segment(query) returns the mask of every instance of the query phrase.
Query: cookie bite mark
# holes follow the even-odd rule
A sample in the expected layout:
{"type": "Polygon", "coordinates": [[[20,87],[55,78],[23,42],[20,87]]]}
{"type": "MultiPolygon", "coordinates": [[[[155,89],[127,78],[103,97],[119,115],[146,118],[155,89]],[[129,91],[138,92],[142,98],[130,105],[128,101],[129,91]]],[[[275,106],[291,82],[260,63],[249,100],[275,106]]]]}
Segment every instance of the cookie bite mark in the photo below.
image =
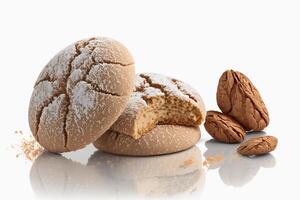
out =
{"type": "Polygon", "coordinates": [[[129,135],[136,139],[140,138],[144,134],[153,129],[157,125],[169,124],[176,125],[180,125],[196,127],[202,123],[205,117],[205,109],[201,98],[199,94],[189,86],[181,81],[157,74],[149,73],[143,73],[136,76],[135,85],[135,89],[124,111],[118,119],[113,125],[110,130],[129,135]]]}

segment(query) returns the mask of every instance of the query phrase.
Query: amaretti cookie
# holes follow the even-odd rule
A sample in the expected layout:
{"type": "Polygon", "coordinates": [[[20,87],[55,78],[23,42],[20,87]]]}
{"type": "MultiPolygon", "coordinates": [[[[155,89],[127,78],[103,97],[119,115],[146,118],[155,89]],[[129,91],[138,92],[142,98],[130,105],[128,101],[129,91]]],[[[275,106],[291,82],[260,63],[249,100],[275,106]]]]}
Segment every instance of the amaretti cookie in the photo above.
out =
{"type": "Polygon", "coordinates": [[[117,119],[124,109],[132,92],[135,78],[134,65],[134,61],[128,50],[120,43],[112,39],[99,37],[82,40],[70,45],[54,56],[41,72],[35,84],[31,98],[29,108],[29,124],[34,137],[44,148],[51,152],[65,152],[79,149],[93,142],[103,134],[117,119]]]}
{"type": "Polygon", "coordinates": [[[122,155],[141,156],[159,155],[164,154],[172,153],[188,149],[194,145],[198,142],[201,136],[199,128],[175,125],[157,125],[154,129],[143,135],[138,139],[135,139],[128,135],[109,130],[97,140],[93,143],[96,148],[103,151],[110,153],[122,155]]]}
{"type": "Polygon", "coordinates": [[[205,114],[206,114],[203,102],[199,94],[191,87],[187,84],[181,81],[157,74],[151,73],[141,73],[136,76],[135,83],[135,88],[125,109],[116,122],[110,128],[111,131],[129,135],[135,139],[139,138],[144,134],[153,129],[157,125],[167,124],[197,127],[202,123],[205,118],[205,114]]]}

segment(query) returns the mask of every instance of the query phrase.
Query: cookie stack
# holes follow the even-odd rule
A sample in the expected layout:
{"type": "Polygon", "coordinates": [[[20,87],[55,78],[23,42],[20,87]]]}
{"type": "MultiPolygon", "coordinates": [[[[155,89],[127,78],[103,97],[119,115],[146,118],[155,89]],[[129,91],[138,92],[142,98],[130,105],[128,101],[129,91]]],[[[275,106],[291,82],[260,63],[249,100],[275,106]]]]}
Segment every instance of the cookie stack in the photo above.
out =
{"type": "Polygon", "coordinates": [[[197,92],[188,85],[181,81],[157,74],[149,73],[143,73],[136,76],[135,86],[134,90],[124,111],[115,123],[111,126],[109,130],[94,143],[95,147],[101,150],[112,153],[124,155],[133,155],[137,156],[156,155],[171,153],[181,151],[191,147],[199,141],[200,137],[200,131],[198,127],[205,118],[205,112],[204,105],[200,96],[197,92]]]}
{"type": "MultiPolygon", "coordinates": [[[[226,70],[220,78],[217,91],[217,103],[222,112],[214,111],[208,111],[204,125],[207,131],[215,140],[226,143],[238,143],[243,142],[247,131],[260,131],[269,125],[269,114],[259,92],[247,76],[239,72],[231,70],[226,70]]],[[[277,144],[277,138],[270,136],[266,136],[262,137],[251,139],[244,143],[238,148],[238,152],[243,155],[249,156],[254,155],[264,154],[274,150],[277,144]]]]}
{"type": "Polygon", "coordinates": [[[30,102],[28,116],[30,128],[36,140],[48,151],[58,153],[78,150],[93,142],[98,149],[111,153],[140,156],[166,154],[184,150],[196,144],[200,138],[200,132],[198,127],[204,120],[206,114],[202,100],[199,94],[189,86],[181,81],[160,75],[149,73],[135,74],[135,67],[133,58],[127,48],[119,42],[109,38],[88,38],[74,43],[59,52],[44,68],[36,81],[30,102]]]}

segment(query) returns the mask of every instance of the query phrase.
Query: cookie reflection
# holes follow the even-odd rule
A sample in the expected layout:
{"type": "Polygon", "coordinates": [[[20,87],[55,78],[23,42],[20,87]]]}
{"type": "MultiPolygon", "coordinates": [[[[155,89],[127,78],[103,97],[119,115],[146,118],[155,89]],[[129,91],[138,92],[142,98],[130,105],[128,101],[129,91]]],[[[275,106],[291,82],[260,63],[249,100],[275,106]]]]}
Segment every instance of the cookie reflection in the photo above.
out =
{"type": "MultiPolygon", "coordinates": [[[[261,167],[267,168],[271,168],[276,165],[276,161],[275,157],[271,154],[266,154],[261,156],[251,157],[245,157],[238,154],[236,150],[239,144],[228,144],[220,143],[214,140],[210,140],[205,143],[207,150],[204,155],[206,158],[213,157],[217,156],[222,158],[222,160],[218,162],[209,164],[209,169],[218,169],[219,175],[223,182],[227,185],[231,185],[237,187],[243,186],[252,180],[258,172],[261,167]]],[[[263,132],[254,132],[247,135],[246,140],[254,137],[258,137],[266,134],[263,132]]]]}
{"type": "Polygon", "coordinates": [[[97,150],[90,158],[87,165],[83,165],[66,158],[60,155],[48,153],[42,154],[34,163],[31,169],[30,176],[31,185],[38,197],[53,198],[53,197],[66,198],[79,198],[88,196],[89,198],[110,197],[122,197],[130,195],[135,197],[152,196],[160,197],[163,196],[171,196],[175,194],[188,194],[192,192],[201,192],[205,180],[205,176],[202,164],[202,156],[200,151],[197,146],[185,151],[169,155],[146,157],[135,157],[117,156],[105,153],[97,150]]]}

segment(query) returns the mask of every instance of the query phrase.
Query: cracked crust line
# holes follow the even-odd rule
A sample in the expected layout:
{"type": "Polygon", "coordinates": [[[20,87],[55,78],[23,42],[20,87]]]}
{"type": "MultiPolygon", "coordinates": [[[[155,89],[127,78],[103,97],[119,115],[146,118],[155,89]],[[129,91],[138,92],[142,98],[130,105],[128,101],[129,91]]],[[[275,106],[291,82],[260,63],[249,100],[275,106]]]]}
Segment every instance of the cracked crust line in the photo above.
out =
{"type": "Polygon", "coordinates": [[[58,80],[59,79],[51,79],[51,77],[47,74],[45,78],[40,80],[39,81],[35,83],[34,88],[38,86],[40,83],[45,82],[51,82],[52,83],[58,80]]]}
{"type": "Polygon", "coordinates": [[[151,87],[158,89],[167,96],[169,95],[167,91],[164,90],[164,86],[163,88],[162,86],[158,84],[154,84],[149,76],[148,76],[144,74],[140,74],[140,77],[144,78],[144,79],[150,86],[151,87]]]}
{"type": "MultiPolygon", "coordinates": [[[[163,85],[155,84],[152,82],[151,77],[144,74],[140,74],[139,76],[143,78],[150,86],[151,87],[158,89],[163,93],[164,93],[166,97],[170,96],[169,92],[165,90],[163,85]]],[[[175,79],[171,79],[171,80],[178,89],[183,95],[187,96],[193,101],[197,103],[197,101],[195,97],[194,97],[190,94],[186,92],[178,85],[178,81],[175,79]]],[[[145,97],[141,97],[144,99],[145,101],[145,97]]],[[[143,87],[142,89],[144,89],[143,87]]]]}
{"type": "MultiPolygon", "coordinates": [[[[64,87],[60,88],[59,89],[58,94],[54,94],[49,98],[48,103],[47,103],[41,108],[36,117],[37,121],[36,130],[36,137],[37,141],[39,141],[39,137],[38,135],[40,123],[41,119],[40,119],[43,113],[45,108],[46,108],[58,97],[63,94],[66,96],[67,106],[66,105],[67,108],[66,113],[64,117],[64,124],[63,129],[65,141],[65,143],[64,147],[68,150],[67,145],[67,137],[66,124],[67,116],[69,111],[70,101],[69,94],[67,90],[68,84],[68,80],[72,70],[72,64],[76,57],[80,55],[81,52],[79,51],[78,47],[80,43],[76,43],[78,44],[75,44],[75,50],[76,54],[69,60],[67,72],[65,76],[65,79],[66,83],[64,83],[64,87]]],[[[54,82],[59,79],[54,79],[52,80],[47,74],[46,78],[36,83],[35,87],[39,84],[45,81],[52,82],[54,82]]],[[[88,43],[97,38],[92,38],[90,39],[84,43],[83,48],[87,45],[88,45],[88,43]]]]}
{"type": "Polygon", "coordinates": [[[62,93],[58,93],[60,94],[56,94],[52,96],[49,100],[41,109],[38,113],[37,116],[36,131],[36,135],[35,133],[36,139],[39,143],[39,136],[38,134],[40,122],[41,117],[44,111],[44,109],[45,109],[56,99],[60,96],[64,94],[62,93]]]}
{"type": "Polygon", "coordinates": [[[132,63],[124,64],[119,62],[115,62],[106,60],[102,60],[104,61],[100,61],[96,63],[101,64],[109,64],[120,65],[124,67],[131,66],[129,65],[134,65],[135,63],[134,62],[132,63]]]}
{"type": "Polygon", "coordinates": [[[119,97],[124,97],[128,95],[120,95],[116,93],[108,92],[99,88],[99,86],[97,84],[90,81],[85,80],[83,79],[84,80],[79,80],[74,87],[81,82],[83,82],[92,87],[89,89],[92,90],[96,92],[108,95],[119,97]]]}
{"type": "Polygon", "coordinates": [[[76,45],[75,43],[75,52],[76,52],[72,59],[70,59],[68,66],[68,68],[66,76],[66,84],[64,90],[66,91],[64,91],[66,95],[67,102],[67,106],[66,113],[64,117],[64,124],[63,128],[64,136],[64,142],[65,140],[64,148],[69,151],[70,151],[67,146],[68,142],[68,133],[66,128],[67,124],[67,118],[69,113],[71,102],[70,103],[70,98],[68,89],[69,83],[68,81],[72,71],[73,71],[73,63],[76,58],[82,53],[80,50],[80,48],[84,48],[92,41],[96,39],[97,38],[90,38],[89,40],[84,42],[82,46],[83,47],[80,47],[80,43],[79,41],[76,45]]]}
{"type": "MultiPolygon", "coordinates": [[[[36,116],[35,135],[38,142],[39,140],[38,133],[42,115],[44,111],[44,109],[48,107],[55,99],[61,95],[65,94],[66,108],[63,114],[64,114],[63,126],[64,142],[65,140],[64,148],[69,151],[68,146],[68,134],[66,128],[67,124],[67,120],[69,112],[69,109],[72,103],[69,95],[74,88],[74,83],[69,82],[69,78],[71,75],[74,68],[74,63],[73,65],[74,60],[83,53],[82,48],[86,48],[90,43],[92,41],[98,38],[91,38],[87,40],[82,40],[75,43],[71,52],[74,55],[71,55],[68,61],[66,70],[64,73],[62,78],[58,78],[55,73],[52,79],[47,72],[44,78],[36,82],[34,86],[34,90],[40,83],[47,82],[54,83],[58,80],[58,86],[52,86],[55,91],[49,98],[45,100],[45,102],[37,112],[36,116]]],[[[88,53],[93,62],[90,67],[85,70],[85,77],[87,76],[94,65],[108,64],[124,66],[125,67],[134,65],[134,62],[125,64],[120,62],[116,62],[107,60],[95,61],[94,57],[92,54],[97,47],[96,46],[88,53]]],[[[92,87],[88,89],[107,95],[110,95],[118,97],[126,96],[128,95],[120,95],[113,93],[100,89],[98,85],[87,80],[79,80],[75,85],[79,82],[83,81],[92,87]]]]}
{"type": "MultiPolygon", "coordinates": [[[[142,85],[139,87],[134,89],[134,92],[144,92],[146,87],[143,85],[142,85]]],[[[143,95],[142,94],[141,99],[146,103],[144,104],[148,105],[148,100],[147,96],[143,95]]],[[[147,78],[142,77],[140,73],[139,77],[140,77],[144,80],[144,84],[148,84],[147,83],[149,84],[146,79],[147,78]]]]}
{"type": "MultiPolygon", "coordinates": [[[[93,91],[109,95],[116,96],[120,96],[118,97],[124,96],[128,96],[126,95],[120,95],[116,93],[109,92],[105,90],[101,89],[100,88],[97,83],[95,83],[91,81],[87,80],[87,76],[90,75],[90,71],[96,66],[100,64],[111,64],[109,63],[103,62],[99,62],[95,61],[94,56],[93,58],[92,54],[96,47],[95,47],[93,48],[92,48],[90,53],[89,54],[92,61],[92,62],[88,67],[88,68],[85,73],[82,79],[78,80],[75,84],[74,86],[75,88],[77,84],[81,82],[85,82],[86,84],[90,85],[93,91]]],[[[125,66],[129,66],[133,64],[128,64],[130,65],[122,65],[125,66]]],[[[81,50],[80,53],[82,53],[81,50]]],[[[118,64],[117,62],[116,64],[118,64]]]]}
{"type": "Polygon", "coordinates": [[[198,102],[196,98],[191,94],[184,90],[178,83],[179,81],[175,79],[171,79],[174,84],[175,84],[179,91],[183,93],[183,94],[187,96],[191,99],[197,103],[198,102]]]}
{"type": "MultiPolygon", "coordinates": [[[[92,63],[90,68],[88,69],[86,74],[84,75],[89,75],[89,74],[93,67],[99,65],[99,64],[102,65],[106,65],[104,64],[111,65],[109,64],[119,65],[124,67],[128,67],[134,65],[134,63],[126,64],[124,64],[116,62],[112,62],[106,61],[101,62],[97,61],[97,63],[92,56],[91,56],[93,63],[92,63]]],[[[52,83],[58,80],[59,79],[51,79],[48,75],[43,79],[42,79],[35,83],[34,88],[36,87],[43,82],[50,82],[52,83]]],[[[93,48],[92,52],[94,50],[93,48]]]]}

